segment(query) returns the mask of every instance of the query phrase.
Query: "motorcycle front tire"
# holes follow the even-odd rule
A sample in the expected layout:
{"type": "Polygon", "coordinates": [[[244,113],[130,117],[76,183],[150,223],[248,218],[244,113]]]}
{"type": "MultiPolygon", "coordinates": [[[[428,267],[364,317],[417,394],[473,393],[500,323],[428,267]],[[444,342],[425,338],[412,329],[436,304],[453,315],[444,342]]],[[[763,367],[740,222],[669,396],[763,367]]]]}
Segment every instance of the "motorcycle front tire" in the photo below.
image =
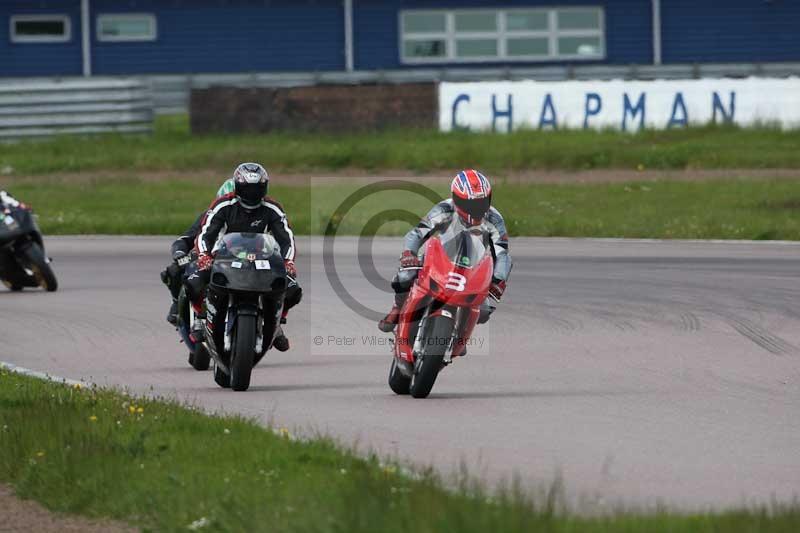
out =
{"type": "Polygon", "coordinates": [[[32,244],[23,250],[24,259],[27,263],[29,268],[34,272],[34,276],[39,286],[49,292],[53,292],[57,290],[58,286],[58,282],[41,246],[37,243],[30,243],[32,244]]]}
{"type": "Polygon", "coordinates": [[[427,319],[425,327],[422,360],[421,364],[415,366],[415,370],[412,376],[409,391],[413,398],[425,398],[430,394],[443,363],[444,357],[453,334],[454,324],[453,318],[437,315],[427,319]]]}

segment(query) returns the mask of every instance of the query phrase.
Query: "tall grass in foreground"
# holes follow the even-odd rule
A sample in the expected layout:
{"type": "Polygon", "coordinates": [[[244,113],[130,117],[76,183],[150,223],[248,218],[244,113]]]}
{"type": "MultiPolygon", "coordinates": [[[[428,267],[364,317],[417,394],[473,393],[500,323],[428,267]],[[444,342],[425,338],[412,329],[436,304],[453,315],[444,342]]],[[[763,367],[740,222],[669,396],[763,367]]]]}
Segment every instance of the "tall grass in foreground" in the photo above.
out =
{"type": "Polygon", "coordinates": [[[111,391],[78,389],[0,372],[0,481],[12,483],[21,497],[35,499],[53,510],[124,520],[152,531],[221,531],[462,533],[494,531],[585,532],[796,532],[800,526],[800,507],[734,511],[720,514],[674,515],[664,511],[653,514],[618,513],[586,519],[561,511],[554,496],[534,500],[513,487],[491,494],[465,476],[454,490],[447,490],[432,472],[408,477],[398,465],[381,463],[376,456],[360,457],[323,438],[295,442],[285,430],[274,432],[239,417],[210,417],[176,403],[131,397],[111,391]]]}
{"type": "MultiPolygon", "coordinates": [[[[800,240],[800,180],[715,180],[706,182],[665,181],[644,183],[572,184],[567,185],[535,184],[526,185],[495,183],[494,202],[504,215],[511,236],[663,238],[800,240]]],[[[39,215],[43,231],[48,234],[151,234],[176,235],[185,230],[209,204],[219,184],[206,181],[106,179],[79,182],[27,180],[8,184],[15,194],[33,205],[39,215]]],[[[338,206],[360,186],[343,180],[315,181],[313,186],[283,186],[278,179],[270,191],[282,202],[297,234],[323,234],[338,206]]],[[[359,203],[343,218],[335,221],[339,234],[359,235],[374,215],[396,209],[407,210],[420,217],[432,206],[431,202],[414,194],[397,191],[386,191],[372,194],[359,203]]],[[[376,227],[378,235],[401,235],[410,228],[410,222],[387,222],[376,227]]],[[[440,197],[447,194],[446,184],[432,186],[440,197]]]]}
{"type": "Polygon", "coordinates": [[[193,136],[189,131],[187,116],[159,117],[153,136],[106,135],[94,137],[65,137],[49,140],[0,145],[0,171],[6,174],[26,175],[106,170],[121,171],[215,171],[229,173],[236,162],[251,160],[265,161],[276,172],[297,172],[352,169],[426,172],[473,167],[495,174],[513,170],[542,169],[582,170],[607,168],[648,169],[800,168],[800,130],[787,131],[766,127],[747,129],[717,126],[633,133],[587,130],[545,131],[523,130],[510,134],[456,132],[442,133],[432,130],[393,130],[355,134],[337,134],[282,132],[258,134],[193,136]]]}

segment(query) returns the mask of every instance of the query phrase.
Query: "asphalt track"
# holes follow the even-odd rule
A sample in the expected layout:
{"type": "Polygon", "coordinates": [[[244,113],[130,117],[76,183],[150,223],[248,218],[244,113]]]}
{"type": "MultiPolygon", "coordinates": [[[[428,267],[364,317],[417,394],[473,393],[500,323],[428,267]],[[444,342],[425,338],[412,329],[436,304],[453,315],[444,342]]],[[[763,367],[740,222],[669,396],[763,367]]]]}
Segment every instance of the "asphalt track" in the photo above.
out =
{"type": "Polygon", "coordinates": [[[207,408],[239,412],[304,434],[327,433],[346,443],[439,468],[445,474],[457,471],[461,462],[492,484],[516,475],[527,487],[543,487],[559,476],[571,501],[585,507],[665,505],[685,510],[792,501],[800,492],[800,246],[785,244],[587,241],[583,240],[513,239],[515,267],[506,299],[467,356],[443,372],[429,400],[394,396],[386,385],[390,349],[372,321],[348,308],[327,279],[333,264],[350,299],[376,311],[386,309],[390,299],[368,267],[373,260],[377,274],[391,276],[401,240],[380,239],[358,252],[355,239],[336,239],[332,257],[324,257],[321,239],[300,238],[300,274],[307,295],[286,328],[294,347],[289,353],[270,353],[254,373],[252,390],[238,394],[215,387],[210,373],[189,369],[183,347],[164,319],[168,296],[157,275],[168,259],[168,238],[51,238],[46,241],[62,286],[58,293],[0,291],[0,360],[66,377],[127,387],[136,392],[179,397],[207,408]]]}

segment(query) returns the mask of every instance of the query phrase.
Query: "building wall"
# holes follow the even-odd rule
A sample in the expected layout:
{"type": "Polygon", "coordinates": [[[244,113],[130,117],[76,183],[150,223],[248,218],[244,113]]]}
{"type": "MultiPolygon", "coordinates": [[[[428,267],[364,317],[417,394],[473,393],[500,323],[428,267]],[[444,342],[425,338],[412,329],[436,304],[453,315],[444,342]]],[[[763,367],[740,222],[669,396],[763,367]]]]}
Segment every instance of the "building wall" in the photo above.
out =
{"type": "Polygon", "coordinates": [[[800,61],[800,0],[662,0],[662,22],[663,60],[667,63],[722,62],[757,62],[800,61]]]}
{"type": "Polygon", "coordinates": [[[92,0],[93,18],[100,13],[148,12],[157,14],[157,40],[153,42],[97,42],[93,35],[93,71],[97,74],[285,71],[344,70],[344,39],[342,2],[338,0],[149,0],[92,0]]]}
{"type": "Polygon", "coordinates": [[[80,0],[45,0],[41,1],[19,0],[0,0],[0,76],[76,75],[80,75],[82,71],[80,0]],[[10,24],[9,20],[11,15],[38,15],[41,14],[64,14],[70,16],[71,36],[69,42],[51,43],[11,43],[10,38],[10,24]]]}
{"type": "MultiPolygon", "coordinates": [[[[355,59],[356,69],[383,69],[404,67],[400,61],[398,46],[399,40],[399,11],[406,9],[422,9],[486,7],[501,7],[601,6],[605,7],[606,39],[606,60],[598,62],[606,64],[652,63],[652,22],[650,0],[494,0],[355,0],[356,7],[354,15],[354,39],[356,43],[355,59]]],[[[520,66],[527,63],[514,62],[509,65],[520,66]]],[[[527,65],[542,65],[540,61],[527,65]]],[[[469,67],[462,63],[458,67],[469,67]]],[[[442,65],[430,65],[434,68],[442,65]]]]}
{"type": "MultiPolygon", "coordinates": [[[[94,74],[124,74],[337,71],[344,70],[343,0],[91,0],[92,64],[94,74]],[[95,31],[98,13],[155,13],[158,37],[154,42],[97,42],[95,31]]],[[[667,63],[800,61],[800,0],[662,0],[663,61],[667,63]]],[[[606,27],[606,59],[595,63],[612,64],[648,64],[652,62],[651,0],[354,0],[355,68],[359,70],[403,69],[399,55],[399,12],[404,9],[584,5],[604,7],[606,27]]],[[[80,75],[82,70],[80,0],[0,0],[0,76],[80,75]],[[67,14],[71,21],[71,39],[65,43],[10,43],[8,18],[13,14],[44,14],[67,14]]],[[[487,63],[460,63],[458,67],[499,65],[487,63]]],[[[553,63],[513,63],[508,66],[545,65],[553,63]]],[[[436,63],[429,68],[456,66],[436,63]]]]}

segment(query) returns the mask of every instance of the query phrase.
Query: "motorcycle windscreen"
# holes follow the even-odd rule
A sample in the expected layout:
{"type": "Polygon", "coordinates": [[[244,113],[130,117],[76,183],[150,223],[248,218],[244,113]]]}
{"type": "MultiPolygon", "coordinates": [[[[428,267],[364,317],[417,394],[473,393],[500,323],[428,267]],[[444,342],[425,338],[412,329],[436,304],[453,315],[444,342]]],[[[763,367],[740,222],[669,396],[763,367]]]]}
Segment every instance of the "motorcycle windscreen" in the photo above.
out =
{"type": "Polygon", "coordinates": [[[483,258],[489,253],[484,232],[477,226],[468,228],[456,221],[448,227],[440,237],[440,241],[446,254],[454,264],[466,268],[472,268],[478,265],[483,258]]]}
{"type": "Polygon", "coordinates": [[[216,255],[216,259],[248,260],[252,261],[257,260],[268,260],[275,254],[280,255],[280,247],[271,235],[262,233],[231,233],[223,236],[217,248],[216,255]]]}

